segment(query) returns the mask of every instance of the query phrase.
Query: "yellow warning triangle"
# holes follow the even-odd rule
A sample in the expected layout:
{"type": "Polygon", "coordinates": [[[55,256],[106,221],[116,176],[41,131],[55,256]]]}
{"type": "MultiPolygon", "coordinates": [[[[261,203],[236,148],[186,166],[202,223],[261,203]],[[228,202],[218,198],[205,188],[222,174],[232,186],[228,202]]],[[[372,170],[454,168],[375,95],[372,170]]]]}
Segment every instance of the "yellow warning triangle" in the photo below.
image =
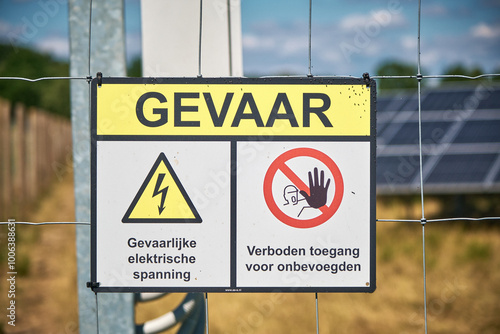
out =
{"type": "Polygon", "coordinates": [[[123,223],[201,223],[201,218],[174,171],[167,159],[164,153],[161,152],[124,216],[122,220],[123,223]]]}

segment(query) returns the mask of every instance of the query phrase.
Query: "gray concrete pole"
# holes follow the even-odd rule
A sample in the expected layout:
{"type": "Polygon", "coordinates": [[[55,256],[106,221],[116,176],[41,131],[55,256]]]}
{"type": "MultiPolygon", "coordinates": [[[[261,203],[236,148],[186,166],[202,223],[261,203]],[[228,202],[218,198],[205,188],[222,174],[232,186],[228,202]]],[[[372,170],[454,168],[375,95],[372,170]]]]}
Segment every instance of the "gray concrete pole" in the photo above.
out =
{"type": "MultiPolygon", "coordinates": [[[[124,76],[126,72],[124,27],[123,18],[123,0],[101,0],[92,2],[92,21],[90,30],[90,0],[69,0],[70,51],[70,75],[77,77],[94,76],[99,70],[105,76],[124,76]],[[91,44],[88,43],[91,30],[91,44]],[[89,63],[89,46],[91,49],[89,63]]],[[[96,333],[98,328],[101,333],[128,333],[133,334],[135,330],[133,294],[97,294],[98,310],[96,306],[96,297],[92,291],[86,287],[86,282],[90,281],[90,226],[76,226],[76,233],[78,272],[79,318],[80,334],[96,333]],[[99,326],[97,326],[97,315],[99,319],[99,326]]],[[[89,105],[90,97],[90,88],[87,82],[72,80],[71,85],[71,112],[73,132],[73,149],[75,196],[75,213],[77,222],[90,222],[90,109],[89,105]]]]}

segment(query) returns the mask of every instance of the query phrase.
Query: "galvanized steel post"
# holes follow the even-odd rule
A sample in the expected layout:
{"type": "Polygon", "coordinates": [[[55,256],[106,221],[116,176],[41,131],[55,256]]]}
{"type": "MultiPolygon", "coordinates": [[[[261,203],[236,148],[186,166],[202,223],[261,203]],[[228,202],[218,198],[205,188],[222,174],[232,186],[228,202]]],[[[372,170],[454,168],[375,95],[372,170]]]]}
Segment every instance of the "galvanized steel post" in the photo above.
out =
{"type": "MultiPolygon", "coordinates": [[[[103,72],[105,76],[124,76],[126,72],[124,27],[123,16],[123,0],[102,0],[98,1],[84,0],[69,0],[70,51],[70,76],[90,76],[99,71],[103,72]]],[[[135,333],[133,298],[133,294],[100,294],[96,297],[93,292],[86,287],[86,282],[90,280],[90,227],[78,225],[76,230],[78,273],[79,319],[80,333],[95,333],[98,328],[104,333],[135,333]],[[99,321],[99,327],[97,323],[97,314],[99,321]]],[[[71,112],[73,132],[73,152],[75,195],[75,217],[77,222],[90,222],[90,129],[89,84],[83,81],[71,81],[71,112]]]]}

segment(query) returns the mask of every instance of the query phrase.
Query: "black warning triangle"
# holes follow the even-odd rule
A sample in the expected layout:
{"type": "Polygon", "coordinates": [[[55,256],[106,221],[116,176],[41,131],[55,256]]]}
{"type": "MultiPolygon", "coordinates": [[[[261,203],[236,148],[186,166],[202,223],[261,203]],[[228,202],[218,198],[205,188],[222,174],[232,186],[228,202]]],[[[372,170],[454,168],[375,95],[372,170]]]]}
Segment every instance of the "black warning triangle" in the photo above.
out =
{"type": "Polygon", "coordinates": [[[122,220],[123,223],[201,223],[202,219],[193,204],[170,164],[163,151],[158,157],[132,202],[125,214],[122,220]]]}

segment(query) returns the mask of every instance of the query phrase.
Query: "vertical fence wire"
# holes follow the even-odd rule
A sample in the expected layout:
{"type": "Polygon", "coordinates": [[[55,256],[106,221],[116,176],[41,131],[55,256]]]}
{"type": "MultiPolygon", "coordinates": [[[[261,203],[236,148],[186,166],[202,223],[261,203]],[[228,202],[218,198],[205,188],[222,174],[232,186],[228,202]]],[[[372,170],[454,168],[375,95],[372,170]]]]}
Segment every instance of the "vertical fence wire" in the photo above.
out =
{"type": "Polygon", "coordinates": [[[417,91],[418,99],[418,107],[419,141],[419,157],[420,179],[420,190],[422,219],[425,219],[424,208],[424,199],[423,176],[423,166],[422,143],[422,132],[421,97],[421,82],[422,78],[421,69],[421,38],[420,34],[421,30],[421,0],[418,0],[418,21],[417,44],[417,85],[418,93],[417,91]]]}
{"type": "Polygon", "coordinates": [[[422,255],[423,277],[423,289],[424,323],[425,334],[429,333],[428,332],[427,307],[427,297],[426,274],[426,255],[425,224],[426,221],[425,216],[424,194],[423,179],[423,165],[422,142],[422,125],[421,90],[421,82],[422,78],[421,69],[421,0],[419,0],[418,3],[417,48],[417,85],[418,93],[417,91],[418,99],[418,132],[419,154],[420,185],[421,214],[422,236],[422,255]]]}
{"type": "Polygon", "coordinates": [[[228,48],[229,76],[232,77],[233,75],[233,71],[232,66],[233,68],[232,61],[232,30],[231,9],[231,0],[227,0],[227,11],[228,31],[228,48]]]}
{"type": "Polygon", "coordinates": [[[311,51],[312,53],[312,0],[309,0],[309,16],[308,35],[308,75],[306,76],[311,77],[312,75],[311,60],[312,56],[311,51]]]}
{"type": "MultiPolygon", "coordinates": [[[[203,0],[200,0],[199,21],[199,39],[198,62],[198,77],[201,78],[202,76],[201,63],[202,65],[202,44],[203,10],[203,0]]],[[[206,334],[209,334],[209,326],[208,303],[208,294],[209,293],[205,292],[205,324],[206,334]]],[[[230,22],[228,22],[228,36],[230,39],[230,22]]],[[[230,12],[229,1],[231,0],[228,0],[228,21],[229,19],[229,10],[230,12]]],[[[229,53],[231,54],[231,49],[229,49],[229,53]]]]}
{"type": "Polygon", "coordinates": [[[203,0],[200,0],[199,19],[199,36],[198,55],[198,77],[202,77],[202,72],[201,68],[202,64],[202,32],[203,24],[202,26],[203,20],[203,0]]]}
{"type": "Polygon", "coordinates": [[[208,293],[205,293],[205,322],[206,334],[209,334],[209,322],[208,299],[208,293]]]}
{"type": "Polygon", "coordinates": [[[90,8],[89,15],[89,32],[88,51],[88,75],[90,78],[91,74],[91,44],[92,38],[91,39],[92,26],[92,0],[90,0],[89,3],[90,8]]]}
{"type": "Polygon", "coordinates": [[[99,311],[98,313],[99,307],[98,298],[98,294],[99,293],[95,292],[95,298],[96,316],[96,333],[99,334],[99,311]]]}
{"type": "Polygon", "coordinates": [[[318,294],[319,293],[315,292],[315,297],[316,315],[316,334],[319,334],[319,307],[318,298],[318,294]]]}
{"type": "MultiPolygon", "coordinates": [[[[307,76],[312,78],[312,22],[312,0],[309,0],[309,10],[308,31],[308,72],[307,76]]],[[[315,292],[315,303],[316,325],[316,334],[319,334],[319,313],[318,294],[319,293],[315,292]]]]}

